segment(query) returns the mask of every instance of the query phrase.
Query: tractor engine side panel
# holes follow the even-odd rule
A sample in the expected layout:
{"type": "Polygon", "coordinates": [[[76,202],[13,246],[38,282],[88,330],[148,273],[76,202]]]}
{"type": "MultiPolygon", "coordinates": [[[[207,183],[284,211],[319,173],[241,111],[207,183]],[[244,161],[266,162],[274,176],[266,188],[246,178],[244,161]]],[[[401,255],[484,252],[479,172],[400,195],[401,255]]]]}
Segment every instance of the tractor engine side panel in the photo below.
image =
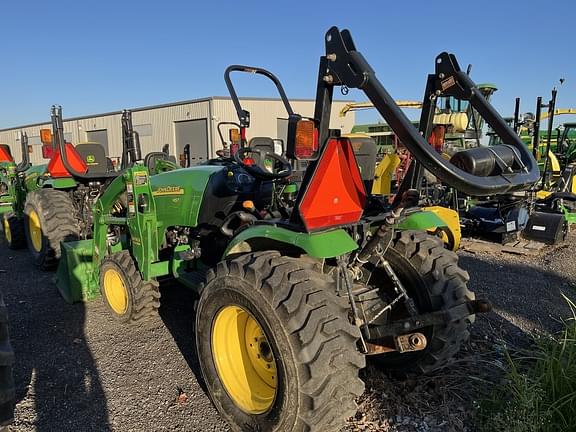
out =
{"type": "Polygon", "coordinates": [[[159,225],[164,229],[171,226],[196,226],[198,222],[198,216],[203,196],[209,180],[212,175],[224,168],[220,166],[198,166],[194,167],[161,173],[150,177],[152,192],[154,198],[159,225]]]}

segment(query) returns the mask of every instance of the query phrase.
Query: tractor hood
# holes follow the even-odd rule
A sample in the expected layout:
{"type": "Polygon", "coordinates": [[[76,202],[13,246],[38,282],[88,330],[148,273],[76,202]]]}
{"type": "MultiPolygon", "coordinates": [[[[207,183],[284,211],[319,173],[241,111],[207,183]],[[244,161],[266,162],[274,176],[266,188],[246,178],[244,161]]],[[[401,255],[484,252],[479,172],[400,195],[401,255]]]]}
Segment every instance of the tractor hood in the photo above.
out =
{"type": "Polygon", "coordinates": [[[150,177],[150,181],[152,192],[156,205],[158,220],[162,221],[164,227],[179,225],[196,226],[203,195],[209,180],[212,175],[225,169],[223,166],[195,166],[195,167],[180,169],[159,174],[150,177]]]}

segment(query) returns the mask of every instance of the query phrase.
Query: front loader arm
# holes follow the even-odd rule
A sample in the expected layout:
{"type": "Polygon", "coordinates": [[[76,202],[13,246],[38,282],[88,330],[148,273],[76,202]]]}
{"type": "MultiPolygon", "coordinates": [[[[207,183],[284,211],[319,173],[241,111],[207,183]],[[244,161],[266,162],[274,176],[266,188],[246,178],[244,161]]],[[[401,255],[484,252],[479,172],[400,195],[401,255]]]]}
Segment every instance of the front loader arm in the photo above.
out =
{"type": "Polygon", "coordinates": [[[454,56],[446,53],[440,54],[436,60],[436,71],[431,93],[426,97],[435,98],[442,95],[455,96],[462,99],[469,100],[471,104],[502,139],[504,143],[513,146],[522,163],[523,169],[516,172],[484,177],[473,175],[460,169],[442,158],[412,124],[377,78],[375,73],[361,53],[357,51],[349,31],[333,27],[326,33],[326,54],[321,60],[320,82],[330,91],[336,85],[357,88],[363,91],[402,142],[414,156],[427,169],[446,183],[470,195],[482,196],[503,193],[527,188],[539,179],[539,171],[536,161],[519,138],[486,100],[469,77],[461,71],[454,56]]]}
{"type": "Polygon", "coordinates": [[[127,169],[121,176],[114,179],[99,198],[94,207],[94,246],[93,259],[94,263],[99,263],[108,252],[108,226],[113,225],[126,226],[131,253],[136,262],[144,280],[149,280],[152,275],[152,265],[158,260],[159,240],[155,203],[150,184],[150,179],[147,169],[141,165],[137,164],[132,168],[127,169]],[[113,209],[119,205],[125,206],[125,216],[117,216],[113,214],[113,209]],[[125,202],[121,202],[121,196],[125,196],[125,202]]]}

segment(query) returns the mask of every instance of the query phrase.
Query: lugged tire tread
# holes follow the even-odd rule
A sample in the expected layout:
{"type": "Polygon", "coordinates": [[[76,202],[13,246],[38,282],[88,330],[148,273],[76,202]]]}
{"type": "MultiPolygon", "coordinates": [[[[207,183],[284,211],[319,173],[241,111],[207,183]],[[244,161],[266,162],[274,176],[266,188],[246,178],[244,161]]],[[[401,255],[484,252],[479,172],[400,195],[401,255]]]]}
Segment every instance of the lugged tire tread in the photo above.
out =
{"type": "Polygon", "coordinates": [[[54,189],[46,188],[28,193],[24,212],[26,216],[25,231],[29,247],[35,257],[35,262],[37,266],[44,270],[51,270],[56,266],[61,256],[60,242],[66,240],[79,240],[80,230],[79,222],[76,215],[76,210],[70,197],[67,192],[54,189]],[[33,250],[28,227],[27,218],[32,208],[36,211],[41,221],[41,226],[43,237],[47,240],[48,246],[45,250],[38,253],[33,250]]]}
{"type": "Polygon", "coordinates": [[[292,431],[318,431],[335,430],[343,425],[346,419],[356,412],[355,398],[364,392],[364,383],[358,376],[358,371],[365,366],[365,356],[356,350],[356,343],[361,333],[349,320],[347,302],[343,302],[336,295],[332,278],[318,272],[312,261],[282,256],[276,251],[265,251],[240,256],[230,261],[219,263],[213,273],[208,271],[206,289],[210,289],[211,282],[218,278],[241,278],[247,280],[271,306],[285,326],[297,362],[301,384],[299,389],[301,396],[297,423],[292,431]]]}
{"type": "MultiPolygon", "coordinates": [[[[429,285],[432,310],[448,309],[475,298],[474,293],[468,289],[467,285],[469,274],[458,266],[458,256],[452,251],[446,249],[440,239],[422,232],[414,231],[401,231],[393,241],[393,249],[408,260],[423,279],[429,285]]],[[[470,334],[469,329],[476,316],[472,315],[463,319],[449,323],[443,326],[435,326],[433,339],[428,341],[428,347],[425,351],[425,354],[413,368],[415,372],[428,373],[448,363],[459,350],[461,345],[467,341],[470,334]]]]}
{"type": "Polygon", "coordinates": [[[128,250],[122,250],[122,251],[112,254],[103,259],[102,266],[107,262],[112,262],[121,268],[129,279],[129,289],[133,299],[132,312],[128,320],[129,323],[133,323],[145,321],[157,315],[157,311],[160,306],[160,297],[159,284],[157,280],[143,281],[141,276],[135,265],[134,261],[128,250]]]}
{"type": "Polygon", "coordinates": [[[11,212],[4,215],[7,220],[10,227],[11,236],[11,240],[9,243],[4,232],[4,236],[9,248],[14,250],[21,249],[26,247],[26,238],[24,230],[24,221],[22,217],[18,217],[13,213],[11,212]]]}

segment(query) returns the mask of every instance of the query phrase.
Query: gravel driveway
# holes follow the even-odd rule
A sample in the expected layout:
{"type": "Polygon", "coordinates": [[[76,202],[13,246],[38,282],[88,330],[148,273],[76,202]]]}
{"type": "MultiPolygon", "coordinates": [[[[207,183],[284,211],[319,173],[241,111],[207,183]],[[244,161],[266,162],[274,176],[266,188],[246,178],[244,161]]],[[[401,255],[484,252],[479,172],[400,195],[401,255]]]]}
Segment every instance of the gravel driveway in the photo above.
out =
{"type": "MultiPolygon", "coordinates": [[[[159,317],[144,326],[125,326],[112,321],[100,300],[84,304],[68,305],[60,297],[52,280],[54,275],[35,270],[26,251],[11,251],[0,244],[0,281],[10,313],[12,342],[17,356],[15,375],[18,399],[14,431],[227,431],[203,390],[194,353],[192,328],[194,299],[191,293],[173,284],[162,286],[162,304],[159,317]]],[[[504,344],[518,346],[530,344],[529,334],[536,330],[553,330],[558,327],[558,317],[568,317],[569,310],[560,295],[561,290],[574,298],[576,286],[576,236],[572,235],[566,246],[546,250],[538,257],[495,256],[461,253],[461,265],[470,272],[472,290],[494,303],[494,311],[478,319],[470,342],[460,355],[455,367],[424,378],[389,376],[369,367],[364,373],[368,390],[362,398],[357,416],[349,421],[348,430],[417,431],[449,431],[472,430],[471,417],[475,386],[468,385],[471,377],[480,372],[475,359],[488,354],[490,361],[498,361],[495,348],[504,344]]]]}

